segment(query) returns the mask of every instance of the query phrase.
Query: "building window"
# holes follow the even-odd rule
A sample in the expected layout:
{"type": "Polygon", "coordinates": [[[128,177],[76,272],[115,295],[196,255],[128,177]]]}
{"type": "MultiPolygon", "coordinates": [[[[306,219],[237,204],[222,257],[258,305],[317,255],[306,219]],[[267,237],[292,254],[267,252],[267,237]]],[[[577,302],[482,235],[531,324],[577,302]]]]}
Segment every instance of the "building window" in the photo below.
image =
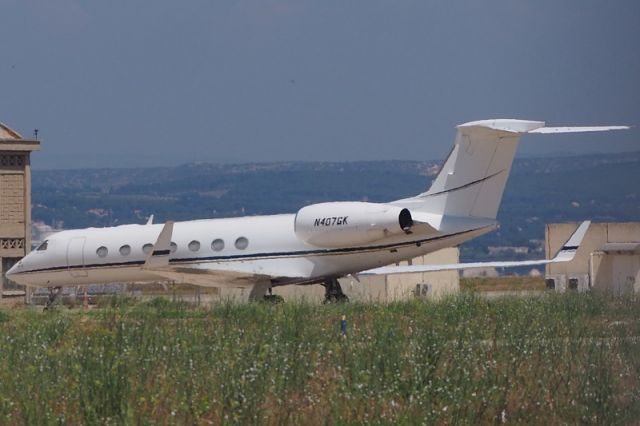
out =
{"type": "Polygon", "coordinates": [[[25,162],[25,158],[23,155],[9,154],[2,154],[0,157],[0,166],[20,167],[24,166],[25,162]]]}
{"type": "Polygon", "coordinates": [[[149,254],[152,252],[153,246],[151,243],[146,243],[148,244],[144,244],[142,248],[143,253],[148,255],[149,254]]]}
{"type": "Polygon", "coordinates": [[[7,239],[0,239],[0,248],[3,249],[24,249],[24,239],[18,238],[9,238],[7,239]]]}
{"type": "Polygon", "coordinates": [[[96,253],[99,257],[103,258],[106,257],[108,253],[108,249],[104,246],[100,246],[96,251],[96,253]]]}
{"type": "Polygon", "coordinates": [[[240,250],[243,250],[247,248],[248,246],[248,239],[245,237],[239,237],[235,242],[235,247],[240,250]]]}
{"type": "Polygon", "coordinates": [[[195,252],[199,251],[200,247],[200,242],[196,240],[192,240],[188,245],[189,250],[193,252],[195,252]]]}
{"type": "Polygon", "coordinates": [[[177,244],[175,242],[171,242],[170,245],[170,252],[173,253],[177,251],[177,244]]]}
{"type": "MultiPolygon", "coordinates": [[[[24,239],[18,238],[1,238],[0,241],[0,249],[6,249],[10,250],[17,249],[24,249],[24,239]]],[[[0,273],[0,277],[1,279],[1,275],[0,273]]]]}
{"type": "Polygon", "coordinates": [[[224,241],[221,239],[216,239],[212,242],[211,246],[214,251],[220,251],[224,249],[225,245],[224,241]]]}
{"type": "Polygon", "coordinates": [[[128,256],[131,252],[131,247],[128,245],[124,245],[120,247],[119,251],[122,256],[128,256]]]}

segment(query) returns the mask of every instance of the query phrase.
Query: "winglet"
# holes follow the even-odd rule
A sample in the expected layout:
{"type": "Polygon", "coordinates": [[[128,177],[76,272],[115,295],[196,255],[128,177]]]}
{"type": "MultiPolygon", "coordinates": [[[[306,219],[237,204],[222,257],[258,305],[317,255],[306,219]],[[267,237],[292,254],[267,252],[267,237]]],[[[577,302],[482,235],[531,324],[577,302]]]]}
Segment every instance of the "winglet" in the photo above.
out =
{"type": "Polygon", "coordinates": [[[551,262],[567,262],[573,260],[578,249],[590,225],[591,221],[585,221],[580,224],[576,230],[553,258],[551,262]]]}
{"type": "Polygon", "coordinates": [[[156,242],[153,246],[153,250],[146,259],[143,269],[147,269],[157,267],[167,266],[169,261],[169,256],[171,252],[171,246],[170,248],[174,222],[172,221],[167,221],[160,233],[156,242]]]}

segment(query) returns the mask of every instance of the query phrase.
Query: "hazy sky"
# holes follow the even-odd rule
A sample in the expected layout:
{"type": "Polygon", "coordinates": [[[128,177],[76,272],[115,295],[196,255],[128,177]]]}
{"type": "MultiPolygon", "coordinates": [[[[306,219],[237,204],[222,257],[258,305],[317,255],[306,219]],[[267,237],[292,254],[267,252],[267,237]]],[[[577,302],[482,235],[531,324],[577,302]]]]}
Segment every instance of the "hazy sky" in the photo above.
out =
{"type": "MultiPolygon", "coordinates": [[[[83,0],[0,0],[0,120],[29,137],[38,127],[44,148],[32,157],[37,168],[173,165],[194,161],[439,159],[447,155],[458,123],[483,118],[519,118],[545,120],[551,125],[640,124],[640,0],[576,0],[348,1],[260,0],[255,1],[83,0]]],[[[640,150],[640,129],[595,135],[529,136],[523,142],[519,154],[640,150]]]]}

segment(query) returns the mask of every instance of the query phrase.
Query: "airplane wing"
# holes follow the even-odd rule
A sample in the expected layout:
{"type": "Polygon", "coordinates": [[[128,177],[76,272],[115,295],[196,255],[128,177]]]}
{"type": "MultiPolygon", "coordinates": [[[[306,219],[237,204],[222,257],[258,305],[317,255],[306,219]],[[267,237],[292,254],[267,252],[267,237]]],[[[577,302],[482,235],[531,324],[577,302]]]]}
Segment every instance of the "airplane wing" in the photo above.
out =
{"type": "Polygon", "coordinates": [[[567,262],[573,260],[578,249],[590,225],[590,221],[583,221],[569,239],[552,259],[533,260],[525,261],[506,261],[484,262],[450,264],[428,265],[417,265],[387,266],[363,271],[357,274],[358,276],[375,275],[382,275],[408,273],[430,272],[450,270],[457,270],[490,267],[513,267],[542,265],[560,262],[567,262]]]}
{"type": "Polygon", "coordinates": [[[269,281],[271,276],[222,270],[193,268],[167,266],[161,267],[142,268],[146,271],[163,278],[176,282],[195,285],[203,287],[234,288],[246,288],[253,287],[255,284],[269,281]]]}
{"type": "Polygon", "coordinates": [[[173,266],[169,264],[169,258],[171,251],[171,241],[174,222],[167,221],[160,233],[152,250],[141,269],[159,277],[182,283],[191,284],[206,287],[226,287],[230,288],[251,287],[260,282],[264,282],[272,277],[265,275],[213,269],[196,268],[173,266]]]}

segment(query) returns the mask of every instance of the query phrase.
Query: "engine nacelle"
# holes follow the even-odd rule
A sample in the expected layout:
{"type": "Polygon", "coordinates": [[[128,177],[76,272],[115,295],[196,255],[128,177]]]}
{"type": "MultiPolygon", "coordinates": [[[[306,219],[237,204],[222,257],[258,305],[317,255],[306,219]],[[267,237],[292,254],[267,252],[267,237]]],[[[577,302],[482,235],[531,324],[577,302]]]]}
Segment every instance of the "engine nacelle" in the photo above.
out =
{"type": "Polygon", "coordinates": [[[309,205],[299,210],[295,219],[295,232],[297,237],[309,244],[320,247],[342,247],[373,242],[391,236],[409,232],[414,223],[408,209],[386,204],[362,202],[331,202],[309,205]]]}

